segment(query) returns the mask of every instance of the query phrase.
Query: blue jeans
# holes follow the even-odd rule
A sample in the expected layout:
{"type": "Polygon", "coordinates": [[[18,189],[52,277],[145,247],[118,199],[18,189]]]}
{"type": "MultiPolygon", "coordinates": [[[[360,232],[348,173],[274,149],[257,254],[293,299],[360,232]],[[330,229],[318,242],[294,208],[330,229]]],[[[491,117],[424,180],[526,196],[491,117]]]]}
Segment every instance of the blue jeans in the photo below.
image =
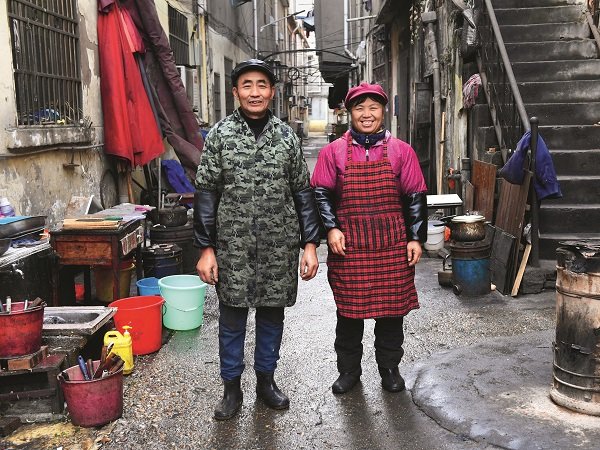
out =
{"type": "MultiPolygon", "coordinates": [[[[220,312],[219,323],[219,341],[220,373],[222,378],[227,381],[231,380],[241,375],[245,368],[244,359],[244,348],[247,319],[249,308],[232,307],[219,303],[220,312]]],[[[257,307],[255,316],[256,326],[256,342],[254,356],[254,367],[256,371],[269,373],[275,371],[279,357],[279,352],[283,333],[284,313],[284,307],[257,307]]]]}

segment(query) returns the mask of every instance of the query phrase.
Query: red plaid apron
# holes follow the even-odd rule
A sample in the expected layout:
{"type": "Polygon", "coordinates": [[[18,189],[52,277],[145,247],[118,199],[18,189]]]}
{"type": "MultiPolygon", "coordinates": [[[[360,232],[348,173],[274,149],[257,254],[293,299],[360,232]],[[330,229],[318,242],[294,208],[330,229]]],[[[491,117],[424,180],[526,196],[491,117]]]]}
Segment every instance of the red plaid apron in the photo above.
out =
{"type": "Polygon", "coordinates": [[[387,140],[384,144],[383,158],[378,161],[352,161],[352,136],[348,135],[346,168],[341,197],[337,210],[337,214],[346,244],[346,256],[339,256],[329,251],[327,263],[329,280],[339,313],[345,317],[360,319],[404,316],[410,311],[419,307],[414,281],[414,267],[408,267],[406,235],[401,201],[392,167],[387,155],[387,140]]]}

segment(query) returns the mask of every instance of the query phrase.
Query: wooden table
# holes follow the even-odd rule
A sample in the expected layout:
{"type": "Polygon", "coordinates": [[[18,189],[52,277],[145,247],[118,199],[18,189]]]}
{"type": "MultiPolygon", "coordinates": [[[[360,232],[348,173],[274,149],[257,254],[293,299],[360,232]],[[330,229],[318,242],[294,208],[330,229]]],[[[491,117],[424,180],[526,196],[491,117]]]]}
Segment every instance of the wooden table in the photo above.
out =
{"type": "Polygon", "coordinates": [[[60,306],[58,275],[60,268],[64,266],[87,266],[84,272],[85,294],[87,304],[91,299],[91,285],[90,266],[111,266],[114,279],[113,288],[113,300],[118,299],[120,290],[120,265],[122,260],[135,252],[136,262],[136,274],[138,279],[143,278],[142,271],[141,244],[144,237],[144,230],[140,219],[135,219],[122,224],[117,228],[109,230],[83,229],[62,229],[51,232],[50,243],[58,255],[60,261],[55,266],[55,273],[53,287],[53,306],[60,306]]]}

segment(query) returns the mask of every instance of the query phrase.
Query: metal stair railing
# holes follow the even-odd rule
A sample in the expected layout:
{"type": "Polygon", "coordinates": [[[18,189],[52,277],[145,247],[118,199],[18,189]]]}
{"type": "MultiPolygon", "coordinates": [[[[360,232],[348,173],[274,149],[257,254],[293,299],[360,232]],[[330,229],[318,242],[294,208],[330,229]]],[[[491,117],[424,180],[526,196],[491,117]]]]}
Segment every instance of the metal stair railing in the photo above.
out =
{"type": "Polygon", "coordinates": [[[525,132],[530,130],[530,122],[522,99],[516,81],[491,1],[492,0],[483,0],[483,8],[480,21],[478,25],[478,33],[480,37],[480,50],[477,57],[478,67],[488,102],[498,142],[505,161],[509,149],[514,149],[518,141],[525,132]]]}
{"type": "Polygon", "coordinates": [[[600,34],[598,30],[599,23],[600,5],[600,0],[590,0],[590,1],[584,11],[588,25],[594,38],[599,51],[600,53],[600,34]]]}
{"type": "Polygon", "coordinates": [[[595,25],[597,32],[597,27],[599,27],[600,25],[600,0],[588,0],[587,5],[587,9],[588,13],[592,16],[592,20],[591,24],[595,25]]]}
{"type": "MultiPolygon", "coordinates": [[[[529,119],[519,90],[499,27],[491,0],[483,0],[484,6],[478,29],[481,44],[477,60],[480,74],[486,95],[496,134],[505,162],[508,156],[508,149],[515,149],[518,142],[526,131],[531,131],[530,152],[530,169],[535,177],[538,128],[538,120],[535,116],[529,119]]],[[[529,260],[529,264],[534,267],[539,267],[539,204],[532,180],[530,190],[531,252],[529,260]]]]}

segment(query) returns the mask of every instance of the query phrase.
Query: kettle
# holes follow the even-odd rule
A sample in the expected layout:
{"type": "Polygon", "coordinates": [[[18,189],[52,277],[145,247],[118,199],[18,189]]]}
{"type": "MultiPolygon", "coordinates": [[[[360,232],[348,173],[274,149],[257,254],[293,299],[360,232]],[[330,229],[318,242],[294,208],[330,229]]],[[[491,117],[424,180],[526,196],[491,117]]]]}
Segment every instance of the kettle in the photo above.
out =
{"type": "Polygon", "coordinates": [[[126,375],[130,374],[133,370],[134,366],[132,348],[132,339],[129,332],[130,326],[123,326],[124,331],[122,335],[118,330],[112,330],[107,332],[104,337],[104,345],[107,346],[113,342],[112,352],[119,355],[124,360],[123,374],[126,375]]]}

